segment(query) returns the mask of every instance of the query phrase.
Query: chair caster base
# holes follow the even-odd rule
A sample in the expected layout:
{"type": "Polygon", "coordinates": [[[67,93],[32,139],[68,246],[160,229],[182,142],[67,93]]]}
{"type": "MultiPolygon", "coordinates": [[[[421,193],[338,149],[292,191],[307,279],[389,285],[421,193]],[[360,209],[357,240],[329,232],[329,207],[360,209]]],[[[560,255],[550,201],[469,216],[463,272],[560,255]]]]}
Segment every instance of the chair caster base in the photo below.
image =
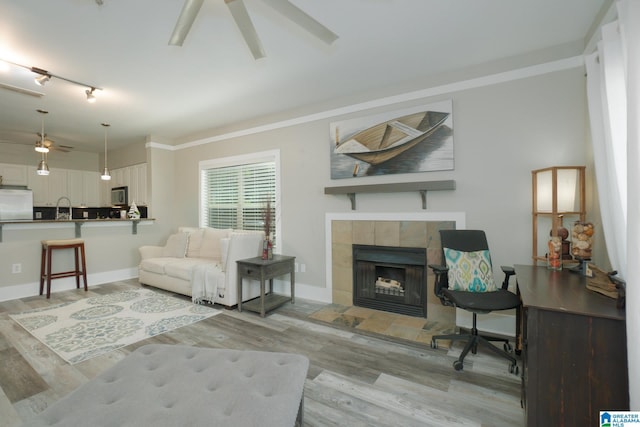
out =
{"type": "Polygon", "coordinates": [[[509,372],[515,375],[518,375],[519,373],[519,368],[517,364],[511,364],[509,368],[509,372]]]}
{"type": "Polygon", "coordinates": [[[463,362],[459,360],[457,360],[453,362],[453,366],[456,371],[460,371],[463,370],[463,362]]]}

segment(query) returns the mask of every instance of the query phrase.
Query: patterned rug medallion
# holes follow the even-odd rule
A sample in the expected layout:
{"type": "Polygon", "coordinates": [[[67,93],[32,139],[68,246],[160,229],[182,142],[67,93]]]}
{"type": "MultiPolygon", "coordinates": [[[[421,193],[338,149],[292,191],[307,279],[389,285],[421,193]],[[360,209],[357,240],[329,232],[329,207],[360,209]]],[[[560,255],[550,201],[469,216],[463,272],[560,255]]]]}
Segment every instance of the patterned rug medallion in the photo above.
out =
{"type": "Polygon", "coordinates": [[[207,305],[200,305],[149,290],[142,289],[126,291],[102,296],[92,297],[70,303],[9,315],[18,323],[71,365],[109,352],[144,339],[202,320],[222,312],[207,305]]]}

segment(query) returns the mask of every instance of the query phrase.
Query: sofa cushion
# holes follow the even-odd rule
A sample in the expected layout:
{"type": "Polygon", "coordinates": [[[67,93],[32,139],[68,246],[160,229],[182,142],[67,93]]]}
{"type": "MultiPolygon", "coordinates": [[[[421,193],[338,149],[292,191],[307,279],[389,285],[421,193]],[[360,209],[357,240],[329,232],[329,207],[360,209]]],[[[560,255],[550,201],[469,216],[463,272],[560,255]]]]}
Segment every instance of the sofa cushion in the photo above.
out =
{"type": "Polygon", "coordinates": [[[188,233],[177,233],[169,236],[165,245],[162,251],[162,256],[167,257],[184,258],[186,254],[188,241],[188,233]]]}
{"type": "Polygon", "coordinates": [[[190,281],[191,281],[194,267],[200,264],[211,264],[211,260],[202,259],[196,258],[185,258],[183,259],[174,259],[173,262],[166,263],[164,266],[164,271],[168,276],[190,281]]]}
{"type": "Polygon", "coordinates": [[[221,259],[221,247],[220,240],[229,236],[231,229],[204,228],[204,236],[200,250],[199,258],[221,259]]]}
{"type": "Polygon", "coordinates": [[[176,261],[176,258],[168,257],[160,257],[156,258],[151,258],[142,260],[139,268],[145,271],[160,274],[165,274],[165,267],[166,265],[176,261]]]}
{"type": "Polygon", "coordinates": [[[177,231],[188,233],[189,237],[186,256],[192,258],[196,258],[200,257],[200,252],[204,236],[204,229],[195,227],[179,227],[177,231]]]}

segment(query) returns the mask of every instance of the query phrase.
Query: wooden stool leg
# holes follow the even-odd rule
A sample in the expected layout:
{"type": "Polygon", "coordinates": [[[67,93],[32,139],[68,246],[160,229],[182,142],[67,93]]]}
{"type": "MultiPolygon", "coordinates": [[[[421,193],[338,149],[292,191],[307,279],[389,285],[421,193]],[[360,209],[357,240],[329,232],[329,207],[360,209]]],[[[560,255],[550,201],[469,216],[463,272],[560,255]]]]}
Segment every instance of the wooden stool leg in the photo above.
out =
{"type": "Polygon", "coordinates": [[[43,295],[44,286],[45,270],[46,250],[44,245],[42,246],[41,255],[41,265],[40,278],[39,295],[43,295]]]}
{"type": "Polygon", "coordinates": [[[47,258],[46,262],[47,266],[46,272],[47,270],[47,291],[46,298],[48,299],[50,298],[51,284],[51,271],[52,265],[51,267],[52,261],[52,249],[49,245],[47,248],[47,258]]]}
{"type": "Polygon", "coordinates": [[[82,267],[82,271],[84,282],[84,290],[88,292],[86,269],[85,248],[84,243],[80,245],[81,255],[82,267]]]}
{"type": "Polygon", "coordinates": [[[74,274],[75,272],[76,288],[79,289],[80,287],[80,279],[79,258],[79,246],[75,246],[74,249],[75,269],[74,274]]]}

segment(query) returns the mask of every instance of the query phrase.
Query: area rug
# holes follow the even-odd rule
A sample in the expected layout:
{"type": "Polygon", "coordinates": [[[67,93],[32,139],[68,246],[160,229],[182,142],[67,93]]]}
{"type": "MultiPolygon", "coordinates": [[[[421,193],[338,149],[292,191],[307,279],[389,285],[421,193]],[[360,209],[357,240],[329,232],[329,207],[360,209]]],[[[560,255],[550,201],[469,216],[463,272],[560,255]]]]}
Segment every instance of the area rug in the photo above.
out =
{"type": "Polygon", "coordinates": [[[102,296],[92,297],[73,302],[9,315],[13,319],[39,340],[71,365],[112,351],[147,338],[188,325],[220,313],[221,311],[205,305],[200,305],[171,296],[148,290],[143,289],[125,291],[102,296]]]}

